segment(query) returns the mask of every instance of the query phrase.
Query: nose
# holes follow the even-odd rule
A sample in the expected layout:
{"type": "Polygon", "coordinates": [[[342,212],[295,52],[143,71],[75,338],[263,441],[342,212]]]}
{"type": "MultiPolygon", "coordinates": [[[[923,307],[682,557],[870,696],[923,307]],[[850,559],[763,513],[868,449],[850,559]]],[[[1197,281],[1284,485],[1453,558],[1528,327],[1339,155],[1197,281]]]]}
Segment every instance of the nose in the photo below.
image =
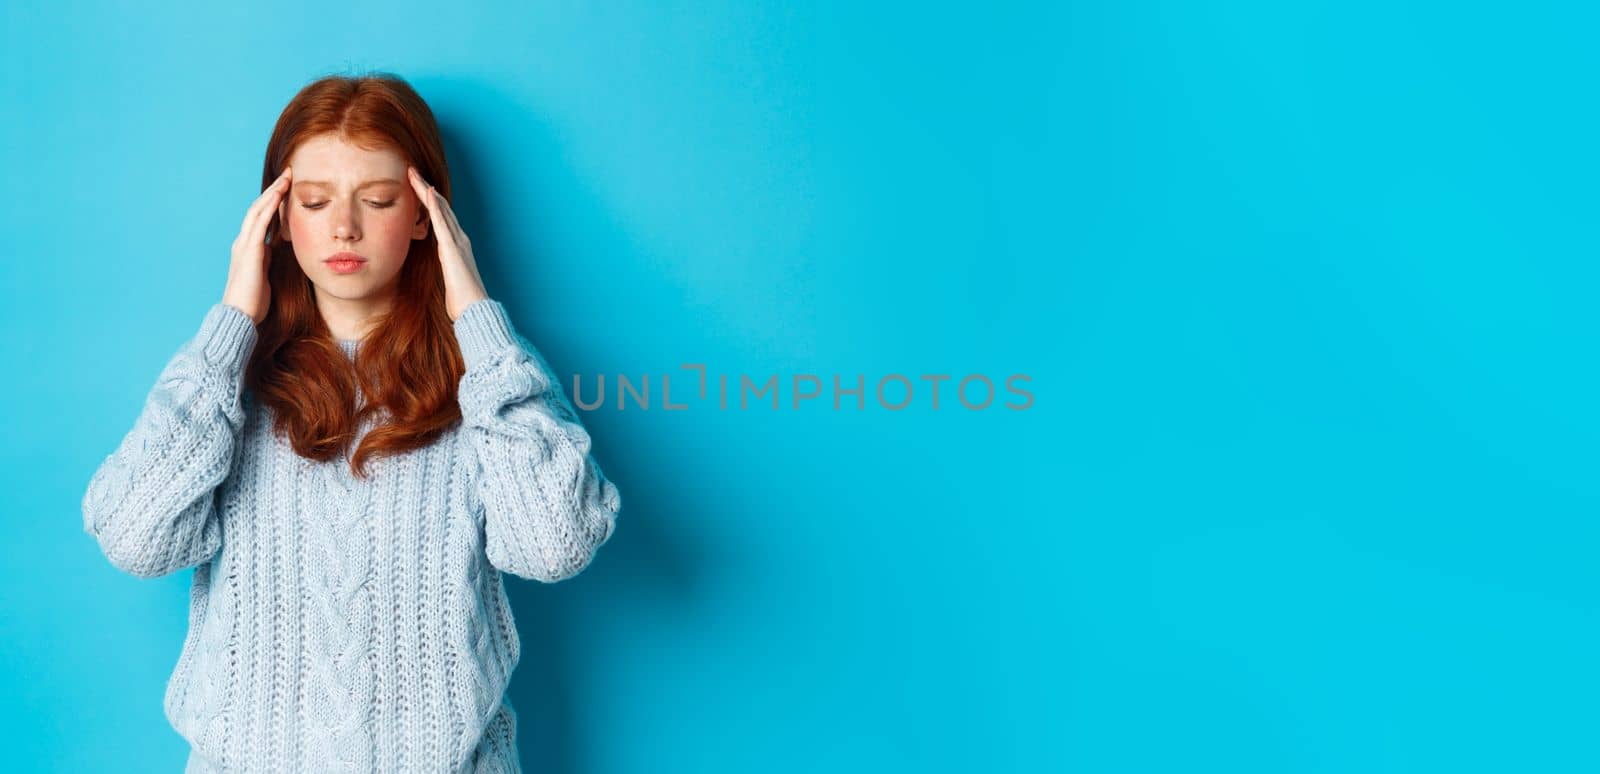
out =
{"type": "Polygon", "coordinates": [[[334,238],[338,241],[353,241],[360,238],[360,228],[355,214],[357,210],[353,207],[338,208],[333,214],[334,238]]]}

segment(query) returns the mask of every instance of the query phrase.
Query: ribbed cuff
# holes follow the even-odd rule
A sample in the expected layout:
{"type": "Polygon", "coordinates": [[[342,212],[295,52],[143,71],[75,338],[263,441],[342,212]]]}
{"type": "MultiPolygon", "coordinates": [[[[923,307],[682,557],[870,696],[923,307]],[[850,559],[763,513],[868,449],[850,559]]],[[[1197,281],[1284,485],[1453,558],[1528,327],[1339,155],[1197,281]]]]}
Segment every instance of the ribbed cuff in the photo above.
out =
{"type": "Polygon", "coordinates": [[[470,304],[454,322],[454,328],[466,367],[470,369],[507,347],[520,346],[515,338],[509,317],[503,305],[495,299],[486,297],[470,304]]]}
{"type": "Polygon", "coordinates": [[[202,353],[207,363],[226,369],[231,373],[239,373],[257,341],[257,329],[254,320],[240,309],[226,303],[218,302],[209,309],[194,340],[194,344],[202,353]]]}

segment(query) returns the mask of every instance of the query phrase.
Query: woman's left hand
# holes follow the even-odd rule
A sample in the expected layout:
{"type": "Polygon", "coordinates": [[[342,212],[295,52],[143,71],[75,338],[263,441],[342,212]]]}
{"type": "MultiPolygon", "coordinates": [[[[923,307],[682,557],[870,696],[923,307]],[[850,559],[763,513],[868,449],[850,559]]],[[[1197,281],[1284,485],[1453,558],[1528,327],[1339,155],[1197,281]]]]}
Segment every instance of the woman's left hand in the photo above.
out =
{"type": "Polygon", "coordinates": [[[425,181],[415,167],[408,166],[407,173],[412,186],[422,204],[428,211],[436,238],[445,287],[446,311],[454,322],[470,304],[488,297],[472,255],[470,241],[460,226],[448,202],[433,186],[425,181]]]}

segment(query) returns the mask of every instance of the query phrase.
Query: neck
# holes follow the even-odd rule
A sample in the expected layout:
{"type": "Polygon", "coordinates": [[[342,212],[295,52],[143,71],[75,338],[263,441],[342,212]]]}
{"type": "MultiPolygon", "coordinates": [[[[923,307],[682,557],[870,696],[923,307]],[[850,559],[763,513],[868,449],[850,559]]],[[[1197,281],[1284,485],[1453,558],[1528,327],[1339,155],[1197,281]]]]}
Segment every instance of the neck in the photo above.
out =
{"type": "Polygon", "coordinates": [[[339,298],[314,285],[314,293],[319,311],[333,338],[342,343],[351,343],[364,339],[377,319],[393,307],[394,293],[351,299],[339,298]]]}

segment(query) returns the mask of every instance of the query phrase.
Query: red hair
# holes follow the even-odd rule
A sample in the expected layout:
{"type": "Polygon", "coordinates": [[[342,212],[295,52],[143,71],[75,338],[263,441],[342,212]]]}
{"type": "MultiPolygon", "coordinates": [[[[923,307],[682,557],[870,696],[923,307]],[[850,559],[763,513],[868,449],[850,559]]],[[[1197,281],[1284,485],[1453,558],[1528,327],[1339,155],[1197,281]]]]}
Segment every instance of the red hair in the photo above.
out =
{"type": "MultiPolygon", "coordinates": [[[[275,215],[268,232],[271,302],[245,373],[246,386],[256,399],[274,412],[272,432],[287,438],[298,455],[323,462],[346,453],[362,421],[380,410],[385,421],[364,435],[349,465],[357,477],[366,478],[366,461],[374,455],[394,455],[429,445],[462,418],[456,392],[465,367],[446,306],[435,233],[412,243],[399,276],[396,302],[365,338],[352,365],[318,312],[311,281],[300,267],[275,215]],[[357,385],[368,400],[357,407],[357,385]]],[[[408,82],[387,72],[359,76],[325,76],[306,85],[282,111],[266,149],[261,190],[278,178],[298,144],[327,132],[367,150],[391,149],[410,162],[449,201],[450,182],[440,135],[431,110],[408,82]]]]}

